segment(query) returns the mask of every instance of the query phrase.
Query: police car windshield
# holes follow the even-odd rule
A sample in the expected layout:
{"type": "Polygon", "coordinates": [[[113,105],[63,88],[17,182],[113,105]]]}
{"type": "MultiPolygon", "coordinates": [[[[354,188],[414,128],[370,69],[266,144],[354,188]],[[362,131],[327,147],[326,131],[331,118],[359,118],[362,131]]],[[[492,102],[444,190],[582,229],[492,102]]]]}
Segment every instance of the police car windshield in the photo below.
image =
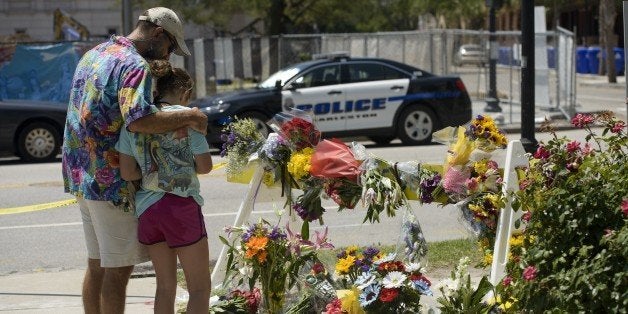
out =
{"type": "Polygon", "coordinates": [[[280,79],[283,85],[285,82],[294,76],[299,73],[300,69],[296,67],[292,67],[290,68],[286,68],[279,71],[270,76],[268,79],[260,83],[257,87],[264,89],[270,89],[275,87],[275,82],[280,79]]]}

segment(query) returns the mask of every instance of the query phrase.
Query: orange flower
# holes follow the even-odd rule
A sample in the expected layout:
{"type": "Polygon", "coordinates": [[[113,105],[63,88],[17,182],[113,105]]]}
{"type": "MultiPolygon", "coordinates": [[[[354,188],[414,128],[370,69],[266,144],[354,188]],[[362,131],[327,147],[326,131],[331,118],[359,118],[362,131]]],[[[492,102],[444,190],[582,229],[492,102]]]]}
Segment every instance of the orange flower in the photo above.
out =
{"type": "Polygon", "coordinates": [[[248,249],[252,249],[257,251],[262,250],[264,250],[268,242],[268,238],[264,236],[252,236],[249,240],[246,245],[248,249]]]}
{"type": "Polygon", "coordinates": [[[257,254],[257,250],[247,249],[245,253],[245,257],[248,259],[250,259],[256,255],[257,254]]]}
{"type": "Polygon", "coordinates": [[[266,261],[267,253],[267,251],[260,251],[258,255],[257,254],[258,262],[263,263],[266,261]]]}

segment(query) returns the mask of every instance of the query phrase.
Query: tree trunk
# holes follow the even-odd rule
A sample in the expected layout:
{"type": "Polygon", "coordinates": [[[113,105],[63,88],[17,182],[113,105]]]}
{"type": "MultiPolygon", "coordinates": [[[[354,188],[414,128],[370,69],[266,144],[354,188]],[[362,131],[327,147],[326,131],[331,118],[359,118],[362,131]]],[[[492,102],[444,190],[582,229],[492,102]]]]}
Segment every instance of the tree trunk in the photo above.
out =
{"type": "Polygon", "coordinates": [[[616,16],[617,14],[615,4],[613,0],[601,0],[599,6],[599,33],[601,44],[601,48],[605,53],[606,57],[603,65],[600,61],[600,74],[606,73],[609,83],[617,83],[615,62],[615,58],[613,49],[616,45],[616,37],[613,32],[616,16]]]}
{"type": "Polygon", "coordinates": [[[277,35],[285,33],[285,24],[286,20],[285,11],[286,4],[284,0],[272,0],[269,12],[270,19],[269,20],[269,24],[268,33],[271,35],[277,35]]]}

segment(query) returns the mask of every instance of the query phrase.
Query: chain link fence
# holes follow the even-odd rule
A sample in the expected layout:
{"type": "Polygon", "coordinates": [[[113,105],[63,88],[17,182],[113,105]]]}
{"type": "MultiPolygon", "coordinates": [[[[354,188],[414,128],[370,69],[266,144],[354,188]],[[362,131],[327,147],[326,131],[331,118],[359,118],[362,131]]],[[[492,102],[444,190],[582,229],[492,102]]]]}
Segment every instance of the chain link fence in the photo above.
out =
{"type": "MultiPolygon", "coordinates": [[[[204,68],[198,68],[195,63],[198,57],[194,55],[185,59],[184,65],[192,74],[201,71],[208,83],[206,90],[201,90],[197,97],[216,92],[216,88],[231,82],[231,88],[243,87],[246,81],[257,82],[268,77],[279,69],[311,59],[313,55],[337,52],[346,52],[352,57],[374,57],[390,59],[408,64],[438,75],[451,75],[461,77],[474,101],[485,100],[488,91],[489,33],[485,31],[459,30],[430,30],[422,31],[373,33],[284,35],[267,37],[202,39],[203,48],[204,68]],[[480,46],[485,61],[461,65],[455,61],[462,45],[480,46]]],[[[560,111],[573,111],[575,103],[575,57],[574,34],[563,29],[536,34],[535,46],[536,72],[536,105],[541,109],[560,111]]],[[[495,49],[497,62],[497,95],[501,104],[518,105],[520,101],[521,32],[499,32],[495,33],[499,47],[495,49]]],[[[198,45],[199,39],[188,43],[198,45]]]]}

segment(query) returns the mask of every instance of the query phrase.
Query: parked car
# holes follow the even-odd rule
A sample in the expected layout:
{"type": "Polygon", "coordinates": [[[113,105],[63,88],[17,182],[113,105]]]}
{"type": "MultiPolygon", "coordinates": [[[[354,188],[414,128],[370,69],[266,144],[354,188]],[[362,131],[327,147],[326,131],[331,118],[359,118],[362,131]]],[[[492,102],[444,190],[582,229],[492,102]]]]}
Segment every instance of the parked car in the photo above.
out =
{"type": "Polygon", "coordinates": [[[29,100],[0,100],[0,156],[17,156],[26,161],[48,161],[53,159],[59,154],[62,141],[62,137],[66,116],[67,104],[63,103],[29,100]]]}
{"type": "Polygon", "coordinates": [[[460,46],[454,56],[454,65],[461,66],[467,64],[471,64],[480,66],[484,66],[487,62],[487,55],[486,51],[482,46],[475,44],[465,44],[460,46]]]}
{"type": "Polygon", "coordinates": [[[471,103],[464,84],[459,77],[447,76],[438,76],[412,66],[394,61],[377,58],[355,58],[335,55],[320,59],[292,65],[277,72],[254,88],[225,93],[196,100],[190,105],[200,108],[208,117],[209,122],[207,140],[211,144],[220,148],[220,139],[221,129],[235,117],[253,119],[263,133],[269,131],[265,122],[279,112],[294,109],[313,110],[315,122],[324,137],[366,136],[378,144],[386,144],[397,137],[406,145],[431,143],[432,132],[443,127],[463,124],[471,120],[471,103]]]}

